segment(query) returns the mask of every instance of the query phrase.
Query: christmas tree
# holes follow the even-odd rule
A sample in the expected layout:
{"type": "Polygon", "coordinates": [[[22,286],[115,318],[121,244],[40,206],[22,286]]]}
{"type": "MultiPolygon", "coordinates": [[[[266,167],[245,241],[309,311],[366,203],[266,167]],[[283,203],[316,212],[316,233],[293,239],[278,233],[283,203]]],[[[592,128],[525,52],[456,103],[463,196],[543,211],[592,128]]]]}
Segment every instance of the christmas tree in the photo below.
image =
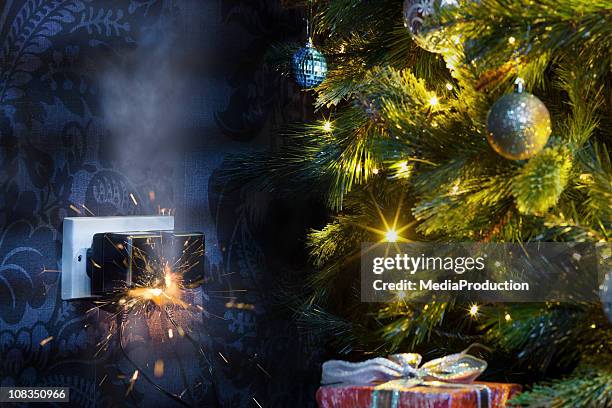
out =
{"type": "MultiPolygon", "coordinates": [[[[236,158],[232,170],[257,188],[293,197],[324,196],[330,211],[329,224],[308,234],[308,243],[315,271],[301,289],[302,300],[296,308],[300,323],[319,336],[326,336],[338,355],[384,355],[399,351],[417,351],[436,356],[454,352],[476,341],[491,347],[489,378],[524,383],[527,390],[512,402],[524,406],[599,407],[612,406],[612,329],[602,302],[491,304],[468,305],[453,301],[418,304],[402,301],[379,304],[359,302],[359,256],[361,242],[391,241],[488,242],[608,242],[612,216],[612,165],[609,154],[612,126],[612,3],[608,0],[376,0],[331,0],[310,3],[313,47],[326,57],[326,79],[314,87],[314,107],[321,120],[285,129],[285,145],[274,153],[236,158]]],[[[272,53],[282,71],[291,74],[291,57],[302,44],[283,44],[272,53]]]]}

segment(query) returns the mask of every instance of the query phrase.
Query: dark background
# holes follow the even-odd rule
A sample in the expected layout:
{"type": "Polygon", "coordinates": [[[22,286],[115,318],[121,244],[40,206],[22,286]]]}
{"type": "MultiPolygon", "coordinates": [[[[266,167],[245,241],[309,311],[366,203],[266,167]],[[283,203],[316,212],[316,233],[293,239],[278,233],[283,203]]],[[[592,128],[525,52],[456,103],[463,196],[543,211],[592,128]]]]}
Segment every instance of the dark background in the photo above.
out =
{"type": "Polygon", "coordinates": [[[302,119],[310,114],[308,95],[297,90],[291,79],[283,78],[263,61],[271,43],[303,39],[302,10],[282,8],[279,1],[181,0],[1,0],[0,7],[0,386],[70,386],[72,405],[92,407],[141,406],[173,406],[173,402],[140,378],[126,397],[128,382],[135,368],[118,352],[111,328],[113,317],[86,301],[60,301],[62,218],[69,216],[155,214],[169,209],[175,213],[177,228],[206,233],[206,284],[188,295],[191,302],[202,306],[203,314],[178,316],[208,350],[213,362],[213,377],[190,343],[179,336],[168,339],[168,324],[160,315],[130,316],[126,339],[128,354],[149,373],[155,360],[164,359],[165,371],[158,384],[197,406],[312,407],[321,365],[316,339],[306,339],[296,327],[278,289],[279,282],[299,280],[304,271],[303,235],[306,227],[321,218],[313,203],[286,203],[262,194],[251,194],[217,176],[227,154],[274,148],[279,142],[273,131],[284,122],[302,119]]]}

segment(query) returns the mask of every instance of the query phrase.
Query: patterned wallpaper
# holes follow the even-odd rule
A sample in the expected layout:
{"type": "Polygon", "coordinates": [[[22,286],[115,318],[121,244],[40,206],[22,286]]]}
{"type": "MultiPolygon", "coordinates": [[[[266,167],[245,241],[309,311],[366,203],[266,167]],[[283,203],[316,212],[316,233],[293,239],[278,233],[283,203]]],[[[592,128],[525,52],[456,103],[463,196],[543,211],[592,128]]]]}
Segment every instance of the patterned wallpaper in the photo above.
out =
{"type": "Polygon", "coordinates": [[[258,407],[313,406],[320,356],[315,342],[304,340],[274,290],[279,281],[300,277],[303,231],[319,214],[310,204],[290,205],[262,195],[247,194],[238,186],[225,184],[216,174],[227,154],[272,147],[278,142],[271,131],[281,123],[302,118],[307,112],[306,96],[264,64],[263,56],[271,43],[301,36],[298,11],[283,9],[276,0],[6,0],[0,3],[0,386],[71,386],[71,406],[94,407],[143,406],[152,407],[179,406],[141,378],[129,387],[134,368],[118,350],[114,316],[88,301],[61,301],[60,294],[62,219],[67,216],[150,214],[173,211],[178,227],[206,233],[206,279],[203,286],[186,294],[191,303],[201,306],[202,314],[182,313],[178,317],[212,359],[212,369],[185,337],[168,334],[168,322],[156,312],[130,317],[125,342],[128,356],[149,373],[155,360],[164,360],[164,374],[155,379],[159,386],[179,395],[191,406],[258,407]]]}

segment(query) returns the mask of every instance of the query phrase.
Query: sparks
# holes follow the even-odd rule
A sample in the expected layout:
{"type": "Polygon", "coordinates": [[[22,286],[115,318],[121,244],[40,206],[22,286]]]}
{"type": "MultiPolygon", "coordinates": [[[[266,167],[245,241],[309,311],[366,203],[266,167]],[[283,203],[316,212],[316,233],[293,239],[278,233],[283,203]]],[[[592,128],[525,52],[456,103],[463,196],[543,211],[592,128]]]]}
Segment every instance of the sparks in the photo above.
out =
{"type": "Polygon", "coordinates": [[[256,363],[256,365],[264,374],[270,378],[272,378],[272,376],[258,363],[256,363]]]}
{"type": "Polygon", "coordinates": [[[83,209],[84,209],[93,216],[95,216],[95,215],[89,208],[84,205],[86,204],[80,204],[83,209]]]}
{"type": "Polygon", "coordinates": [[[77,208],[77,207],[72,204],[70,204],[69,207],[71,209],[75,212],[80,215],[82,215],[82,214],[81,210],[77,208]]]}
{"type": "Polygon", "coordinates": [[[173,337],[173,331],[170,327],[170,329],[168,329],[168,336],[171,340],[173,337]]]}
{"type": "Polygon", "coordinates": [[[139,205],[138,204],[138,203],[133,193],[130,193],[129,195],[135,206],[139,205]]]}
{"type": "Polygon", "coordinates": [[[138,370],[136,369],[133,374],[130,380],[129,386],[127,390],[126,391],[125,396],[129,395],[130,391],[131,392],[138,377],[138,370]]]}
{"type": "Polygon", "coordinates": [[[47,344],[52,341],[54,337],[52,336],[50,336],[40,341],[40,346],[43,347],[47,344]]]}
{"type": "Polygon", "coordinates": [[[259,408],[263,408],[261,404],[254,398],[256,397],[252,397],[253,401],[256,403],[259,408]]]}
{"type": "Polygon", "coordinates": [[[154,368],[154,375],[156,378],[160,378],[163,376],[164,372],[164,364],[163,360],[159,359],[155,361],[154,368]]]}
{"type": "Polygon", "coordinates": [[[221,352],[218,352],[218,353],[223,360],[224,360],[226,364],[229,364],[229,362],[221,352]]]}

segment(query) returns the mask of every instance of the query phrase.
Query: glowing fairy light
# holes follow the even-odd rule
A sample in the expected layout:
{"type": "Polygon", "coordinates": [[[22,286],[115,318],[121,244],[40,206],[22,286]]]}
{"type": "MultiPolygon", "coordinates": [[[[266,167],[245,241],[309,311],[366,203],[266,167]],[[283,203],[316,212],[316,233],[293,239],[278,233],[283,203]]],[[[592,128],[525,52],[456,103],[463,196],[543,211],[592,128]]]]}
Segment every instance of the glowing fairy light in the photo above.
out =
{"type": "Polygon", "coordinates": [[[511,321],[511,315],[508,313],[505,314],[505,319],[507,322],[511,321]]]}
{"type": "Polygon", "coordinates": [[[409,178],[411,174],[412,170],[412,165],[406,160],[402,160],[404,161],[394,163],[394,164],[390,166],[391,170],[393,170],[393,174],[390,178],[409,178]]]}
{"type": "Polygon", "coordinates": [[[476,317],[478,316],[479,311],[479,307],[477,304],[473,304],[470,308],[469,311],[470,316],[475,318],[476,317]]]}
{"type": "Polygon", "coordinates": [[[385,240],[392,243],[397,242],[398,238],[398,233],[396,230],[392,229],[389,230],[385,232],[385,240]]]}
{"type": "Polygon", "coordinates": [[[373,199],[373,203],[382,223],[382,227],[374,227],[366,225],[358,225],[362,228],[376,234],[379,238],[379,244],[384,245],[385,243],[410,242],[409,240],[402,236],[402,233],[409,228],[414,225],[414,221],[406,224],[400,224],[402,203],[403,201],[403,196],[401,196],[392,219],[388,220],[381,208],[373,199]]]}
{"type": "Polygon", "coordinates": [[[374,175],[378,175],[379,174],[379,170],[378,168],[374,168],[372,171],[372,172],[374,175]]]}
{"type": "Polygon", "coordinates": [[[511,35],[508,39],[508,43],[511,45],[513,45],[516,41],[516,39],[512,36],[511,35]]]}
{"type": "Polygon", "coordinates": [[[429,105],[433,107],[437,105],[438,105],[439,101],[437,97],[437,96],[433,95],[429,100],[429,105]]]}
{"type": "Polygon", "coordinates": [[[447,82],[445,86],[446,86],[446,89],[450,91],[453,90],[453,85],[451,83],[447,82]]]}
{"type": "Polygon", "coordinates": [[[332,123],[328,120],[324,122],[323,126],[323,130],[327,132],[331,132],[332,130],[332,123]]]}

